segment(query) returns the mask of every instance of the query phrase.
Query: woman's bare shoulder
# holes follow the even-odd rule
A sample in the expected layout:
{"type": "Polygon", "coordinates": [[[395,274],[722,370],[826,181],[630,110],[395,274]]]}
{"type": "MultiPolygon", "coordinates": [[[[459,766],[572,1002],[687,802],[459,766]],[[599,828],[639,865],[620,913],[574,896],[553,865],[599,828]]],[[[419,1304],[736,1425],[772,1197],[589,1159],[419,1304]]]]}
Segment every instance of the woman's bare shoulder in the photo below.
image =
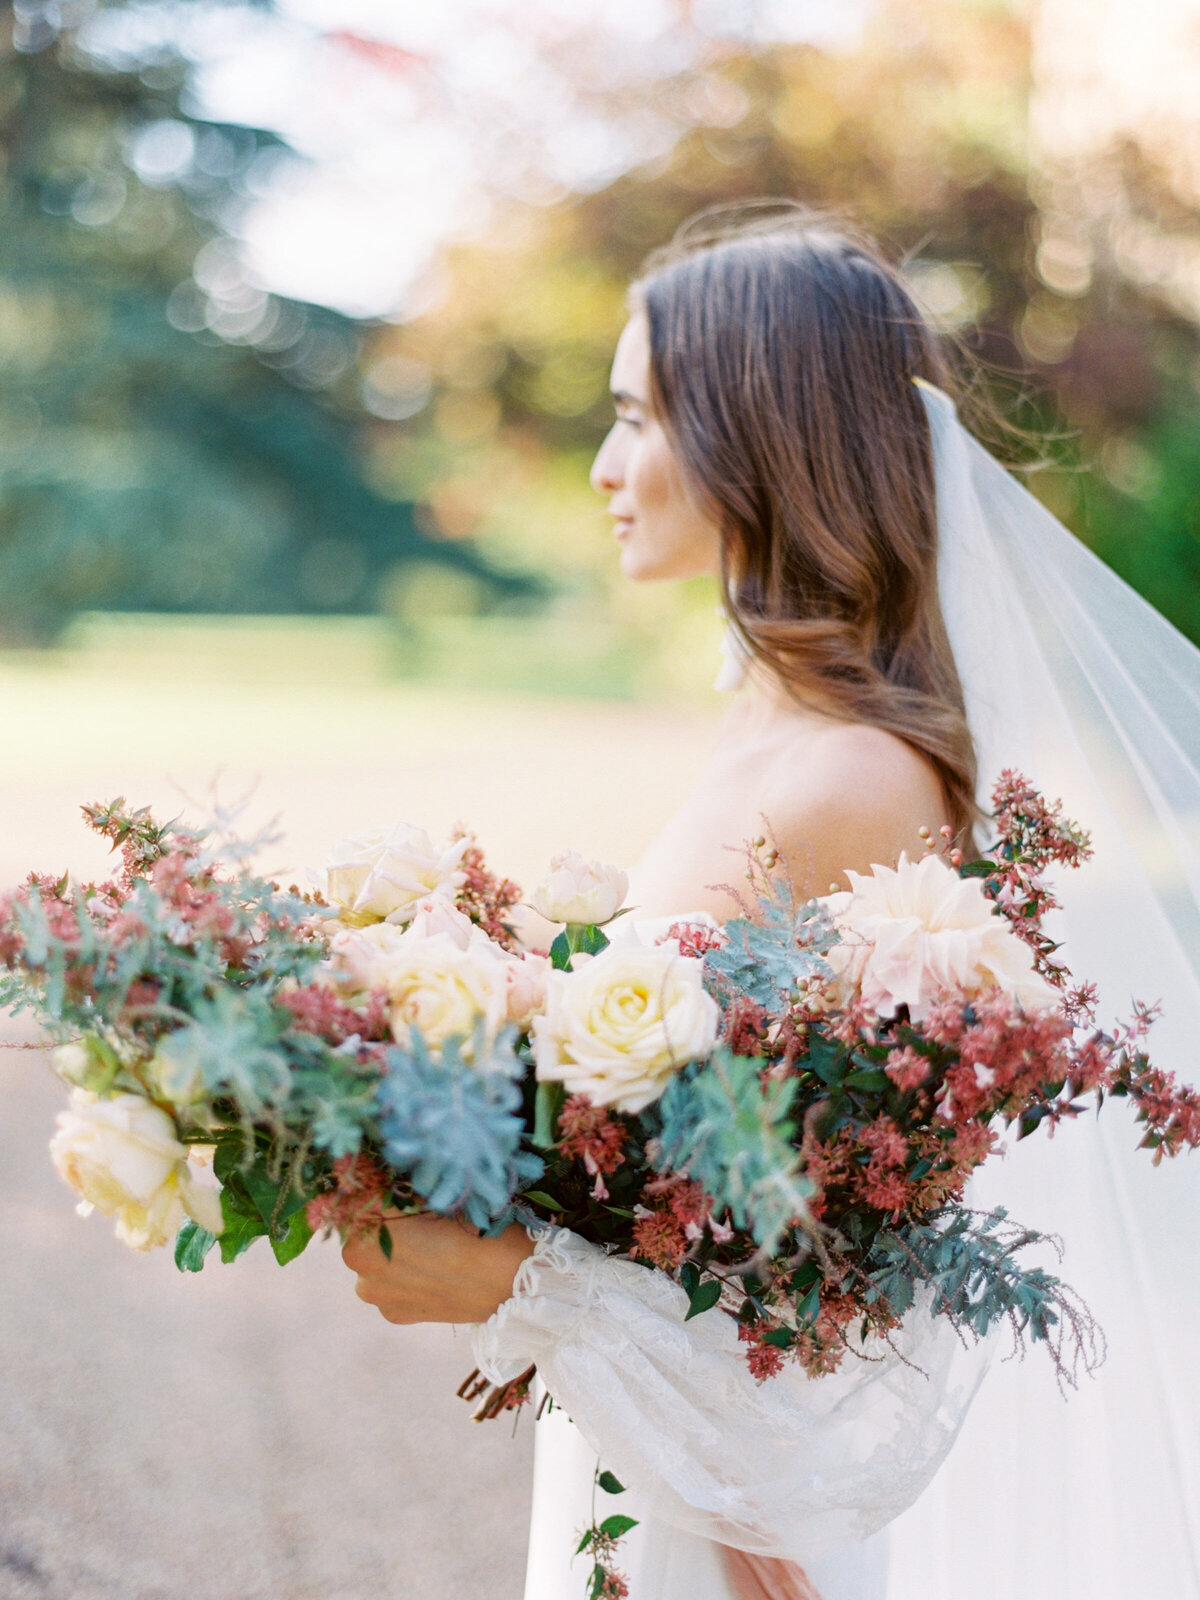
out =
{"type": "Polygon", "coordinates": [[[876,862],[891,865],[905,849],[912,855],[922,852],[921,827],[936,829],[944,820],[945,802],[938,773],[927,758],[901,738],[882,729],[862,724],[831,723],[805,729],[784,745],[764,776],[763,811],[793,873],[808,892],[823,892],[848,869],[865,871],[876,862]]]}

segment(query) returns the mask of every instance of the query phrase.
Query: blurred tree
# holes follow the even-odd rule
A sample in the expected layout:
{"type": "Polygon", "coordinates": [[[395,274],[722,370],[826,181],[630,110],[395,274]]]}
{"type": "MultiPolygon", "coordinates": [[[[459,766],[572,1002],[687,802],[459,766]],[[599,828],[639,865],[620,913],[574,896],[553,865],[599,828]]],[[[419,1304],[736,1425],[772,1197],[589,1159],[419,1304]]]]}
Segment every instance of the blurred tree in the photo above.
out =
{"type": "MultiPolygon", "coordinates": [[[[555,561],[583,592],[605,590],[614,566],[582,470],[609,419],[606,371],[624,313],[624,291],[648,251],[705,204],[763,196],[792,197],[848,214],[891,247],[929,313],[964,346],[967,379],[1037,437],[1050,436],[1049,461],[1030,485],[1179,625],[1200,640],[1200,457],[1190,443],[1200,432],[1196,320],[1121,257],[1067,233],[1029,148],[1030,38],[1025,8],[993,0],[882,0],[860,40],[839,49],[802,45],[711,48],[646,89],[596,91],[578,50],[558,56],[595,112],[626,128],[653,112],[661,152],[594,190],[535,205],[497,191],[489,233],[448,253],[443,299],[415,323],[372,332],[375,359],[418,361],[433,374],[435,402],[403,436],[377,429],[370,444],[378,477],[421,502],[423,516],[446,537],[474,534],[509,559],[555,561]]],[[[1143,170],[1131,186],[1146,197],[1146,226],[1200,229],[1200,214],[1177,197],[1165,201],[1143,170]]],[[[659,627],[663,608],[616,585],[604,600],[659,627]]]]}
{"type": "MultiPolygon", "coordinates": [[[[374,481],[364,466],[357,426],[366,415],[359,383],[360,327],[331,312],[278,299],[247,282],[221,225],[231,201],[285,156],[276,138],[259,130],[207,123],[188,111],[185,64],[168,45],[148,48],[137,69],[117,70],[89,56],[59,9],[26,5],[0,21],[0,641],[47,640],[80,607],[161,610],[359,612],[373,610],[410,564],[450,569],[484,601],[537,587],[464,545],[432,538],[417,527],[405,493],[374,481]]],[[[376,404],[396,416],[414,402],[411,373],[376,404]]]]}

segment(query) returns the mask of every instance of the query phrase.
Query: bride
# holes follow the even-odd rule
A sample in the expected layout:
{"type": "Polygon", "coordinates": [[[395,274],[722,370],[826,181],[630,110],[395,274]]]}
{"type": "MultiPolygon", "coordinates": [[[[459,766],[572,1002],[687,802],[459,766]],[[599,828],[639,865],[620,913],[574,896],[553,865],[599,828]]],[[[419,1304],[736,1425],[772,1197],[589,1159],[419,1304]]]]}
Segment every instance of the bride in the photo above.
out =
{"type": "MultiPolygon", "coordinates": [[[[609,500],[623,575],[638,581],[713,575],[730,621],[723,687],[735,688],[707,771],[634,871],[629,899],[641,919],[733,912],[738,845],[768,829],[798,890],[815,895],[845,884],[847,872],[923,851],[922,830],[946,827],[962,840],[984,821],[976,800],[1002,765],[1020,765],[1098,830],[1111,863],[1135,859],[1147,818],[1119,814],[1094,739],[1110,725],[1069,705],[1067,658],[1039,637],[1028,590],[1076,559],[1069,536],[969,438],[955,418],[939,343],[898,275],[868,242],[794,207],[774,205],[696,219],[635,283],[611,372],[616,419],[594,462],[592,485],[609,500]],[[1005,566],[1022,538],[1044,568],[1020,574],[1005,566]]],[[[369,1238],[345,1246],[359,1294],[392,1322],[474,1322],[478,1365],[499,1382],[534,1362],[554,1403],[538,1422],[527,1600],[576,1600],[586,1592],[586,1563],[571,1561],[581,1527],[616,1510],[638,1519],[620,1552],[632,1600],[882,1600],[889,1595],[887,1524],[923,1493],[951,1446],[986,1359],[963,1354],[940,1319],[910,1314],[896,1348],[822,1380],[791,1373],[758,1388],[749,1377],[728,1318],[682,1319],[687,1297],[662,1274],[613,1259],[561,1228],[481,1239],[451,1220],[420,1216],[394,1226],[390,1261],[369,1238]],[[595,1485],[599,1465],[630,1485],[618,1502],[595,1485]]],[[[1164,990],[1200,1001],[1194,958],[1178,951],[1181,914],[1138,868],[1122,891],[1137,898],[1164,990]]],[[[1194,754],[1199,667],[1190,653],[1176,677],[1192,694],[1162,714],[1190,724],[1192,793],[1200,799],[1194,754]]],[[[1153,614],[1152,667],[1190,648],[1153,614]]],[[[1117,579],[1067,572],[1066,610],[1092,582],[1099,605],[1117,579]]],[[[1111,940],[1078,964],[1091,977],[1113,970],[1111,940]]],[[[1148,627],[1134,598],[1121,590],[1122,618],[1148,627]]],[[[1010,1594],[1065,1593],[1062,1583],[1030,1588],[1026,1574],[1010,1594]]],[[[1131,698],[1125,721],[1146,730],[1146,709],[1131,698]]],[[[1095,932],[1098,901],[1074,915],[1095,932]]],[[[922,1595],[953,1594],[931,1574],[922,1595]]],[[[1105,715],[1128,746],[1108,696],[1105,715]]]]}

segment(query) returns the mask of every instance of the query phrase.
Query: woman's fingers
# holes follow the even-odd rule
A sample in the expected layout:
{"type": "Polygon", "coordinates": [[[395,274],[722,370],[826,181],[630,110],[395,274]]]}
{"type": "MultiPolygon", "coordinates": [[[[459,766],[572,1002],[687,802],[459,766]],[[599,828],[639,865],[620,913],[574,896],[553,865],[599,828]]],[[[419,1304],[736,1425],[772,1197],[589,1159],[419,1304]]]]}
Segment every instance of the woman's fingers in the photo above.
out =
{"type": "Polygon", "coordinates": [[[348,1238],[342,1248],[343,1262],[357,1275],[356,1292],[359,1298],[376,1307],[387,1321],[398,1323],[433,1322],[472,1323],[483,1321],[511,1294],[516,1269],[533,1248],[524,1229],[514,1225],[499,1237],[483,1238],[477,1228],[458,1219],[428,1214],[385,1217],[392,1247],[386,1254],[380,1245],[378,1229],[372,1228],[348,1238]]]}

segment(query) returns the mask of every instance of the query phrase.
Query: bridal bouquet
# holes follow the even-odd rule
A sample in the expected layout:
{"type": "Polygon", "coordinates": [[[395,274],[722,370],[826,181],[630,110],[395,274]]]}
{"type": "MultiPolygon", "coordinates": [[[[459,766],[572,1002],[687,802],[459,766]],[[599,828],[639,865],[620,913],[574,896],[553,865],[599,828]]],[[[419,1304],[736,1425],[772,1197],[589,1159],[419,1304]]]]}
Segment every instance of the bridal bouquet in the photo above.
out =
{"type": "MultiPolygon", "coordinates": [[[[490,870],[470,833],[438,843],[404,825],[337,845],[318,896],[257,877],[248,845],[155,820],[120,803],[85,808],[86,820],[122,853],[120,875],[96,885],[35,876],[0,902],[0,1004],[32,1007],[58,1042],[53,1062],[72,1090],[50,1149],[64,1179],[139,1250],[173,1240],[178,1266],[197,1271],[213,1249],[228,1263],[261,1235],[286,1263],[320,1230],[374,1230],[390,1254],[389,1217],[423,1210],[458,1216],[482,1231],[552,1222],[678,1279],[694,1314],[734,1315],[752,1372],[765,1382],[790,1358],[814,1375],[833,1371],[872,1334],[885,1339],[923,1292],[932,1312],[979,1336],[1006,1317],[1018,1336],[1048,1343],[1062,1372],[1087,1349],[1088,1319],[1059,1280],[1023,1262],[1018,1247],[1034,1240],[999,1211],[980,1216],[962,1203],[966,1179],[995,1150],[999,1128],[1052,1129],[1092,1101],[1129,1097],[1155,1160],[1200,1142],[1200,1097],[1151,1065],[1143,1047],[1149,1012],[1111,1033],[1094,1025],[1094,994],[1058,963],[1041,921],[1053,902],[1044,872],[1085,859],[1087,838],[1015,774],[1004,773],[994,795],[997,847],[973,862],[931,835],[923,859],[850,877],[851,890],[798,904],[766,839],[748,845],[744,914],[720,926],[703,916],[655,925],[624,917],[625,874],[565,854],[528,902],[561,929],[547,953],[520,950],[511,921],[521,891],[490,870]]],[[[483,1399],[490,1415],[524,1399],[530,1374],[483,1399]]]]}

